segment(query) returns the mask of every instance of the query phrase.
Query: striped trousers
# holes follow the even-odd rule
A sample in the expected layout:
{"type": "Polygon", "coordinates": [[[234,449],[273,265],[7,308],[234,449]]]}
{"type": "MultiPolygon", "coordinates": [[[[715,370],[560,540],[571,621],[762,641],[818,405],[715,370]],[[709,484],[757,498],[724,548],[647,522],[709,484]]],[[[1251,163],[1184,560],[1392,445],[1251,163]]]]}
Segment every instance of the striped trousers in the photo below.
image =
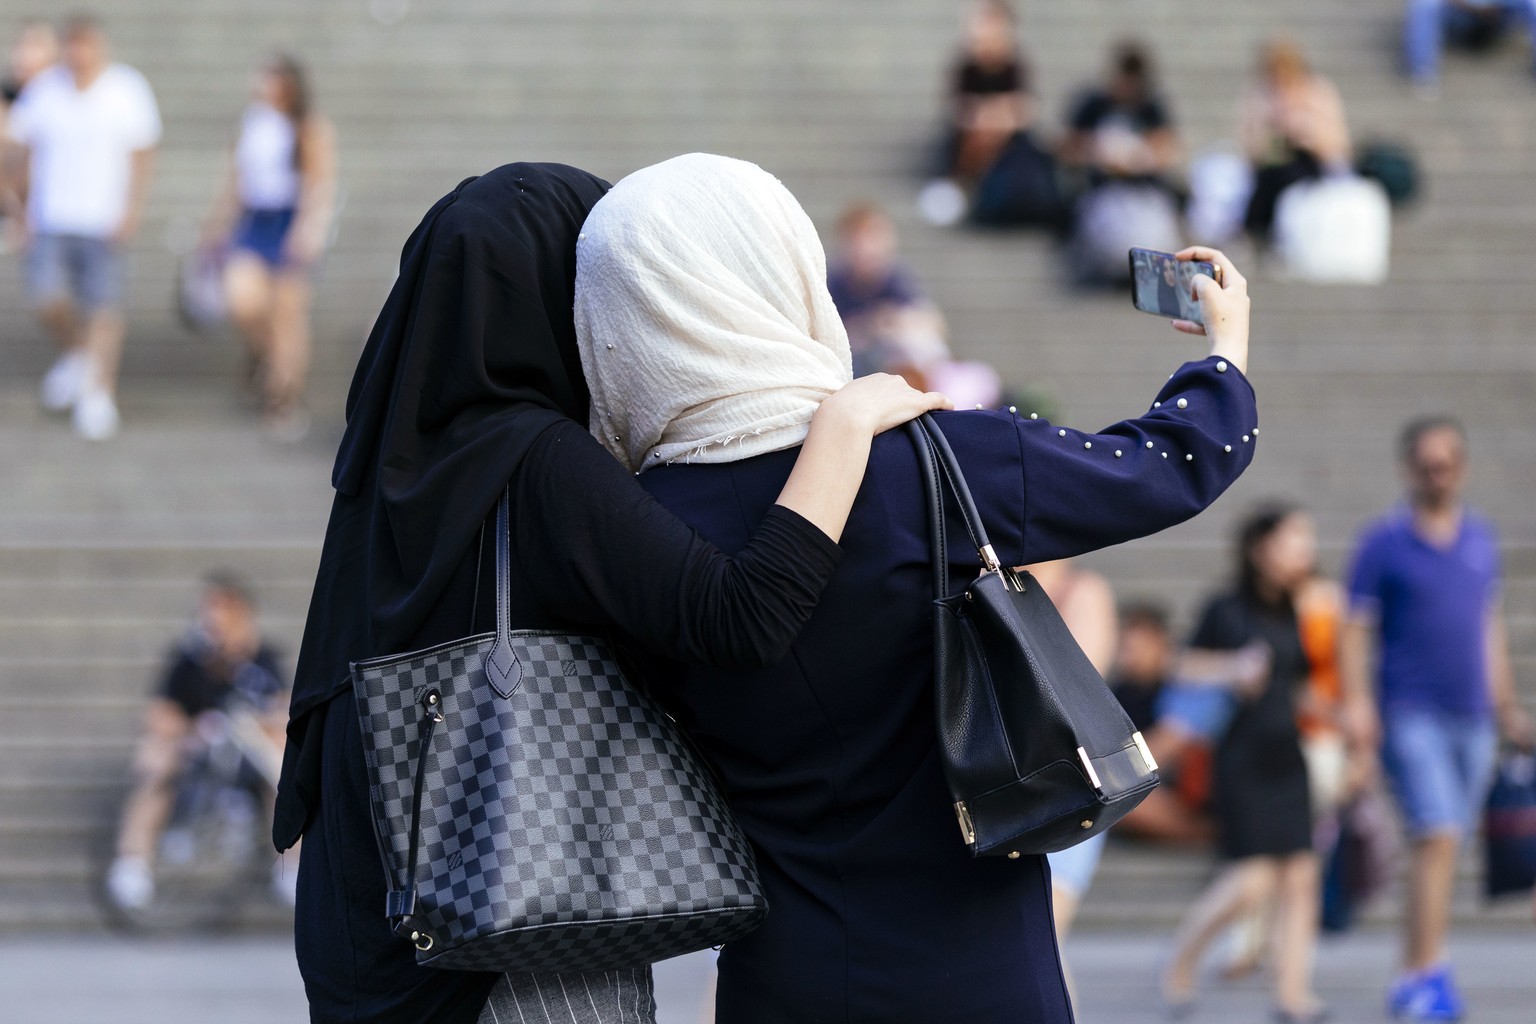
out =
{"type": "Polygon", "coordinates": [[[627,970],[584,973],[538,974],[506,974],[496,983],[477,1024],[655,1024],[655,1004],[651,970],[647,967],[627,970]]]}

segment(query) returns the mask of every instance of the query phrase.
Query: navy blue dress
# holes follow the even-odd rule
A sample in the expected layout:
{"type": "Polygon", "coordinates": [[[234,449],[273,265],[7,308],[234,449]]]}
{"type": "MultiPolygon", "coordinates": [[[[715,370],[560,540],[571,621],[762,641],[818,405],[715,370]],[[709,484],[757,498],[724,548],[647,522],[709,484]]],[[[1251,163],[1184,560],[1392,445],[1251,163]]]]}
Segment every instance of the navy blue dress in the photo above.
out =
{"type": "MultiPolygon", "coordinates": [[[[772,907],[764,926],[721,951],[717,1014],[719,1024],[932,1024],[936,1021],[1064,1023],[1072,1020],[1056,947],[1045,858],[973,859],[962,845],[936,752],[926,511],[914,451],[903,431],[877,437],[866,478],[842,538],[843,558],[789,656],[766,668],[744,672],[689,668],[674,662],[650,661],[645,673],[716,765],[758,855],[772,907]]],[[[1213,502],[1252,460],[1257,422],[1252,389],[1236,370],[1210,359],[1184,366],[1163,388],[1157,409],[1094,435],[1060,428],[1022,413],[960,412],[936,416],[961,462],[998,554],[1013,565],[1071,556],[1158,531],[1192,516],[1213,502]]],[[[724,552],[738,550],[775,499],[797,456],[792,449],[730,464],[663,467],[643,474],[642,485],[724,552]]],[[[978,556],[957,537],[949,554],[954,589],[978,572],[978,556]]]]}

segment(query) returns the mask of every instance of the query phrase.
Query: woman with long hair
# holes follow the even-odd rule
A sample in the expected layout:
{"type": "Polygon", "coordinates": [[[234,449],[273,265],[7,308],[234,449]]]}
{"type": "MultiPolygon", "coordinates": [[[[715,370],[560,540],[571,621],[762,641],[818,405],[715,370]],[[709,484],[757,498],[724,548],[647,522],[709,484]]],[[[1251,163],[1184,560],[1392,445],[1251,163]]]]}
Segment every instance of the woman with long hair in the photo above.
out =
{"type": "Polygon", "coordinates": [[[1277,1019],[1289,1022],[1319,1021],[1327,1014],[1311,986],[1319,910],[1319,864],[1313,849],[1309,780],[1296,718],[1310,669],[1298,624],[1298,598],[1313,581],[1316,541],[1310,517],[1296,507],[1275,504],[1252,513],[1239,530],[1234,586],[1208,602],[1181,664],[1180,678],[1226,681],[1234,686],[1235,712],[1216,749],[1213,798],[1225,869],[1186,913],[1162,984],[1169,1010],[1182,1014],[1193,1006],[1198,968],[1208,944],[1233,922],[1256,913],[1272,921],[1273,990],[1277,1019]]]}
{"type": "Polygon", "coordinates": [[[577,233],[608,183],[572,167],[524,162],[467,179],[432,207],[403,248],[400,272],[359,360],[332,479],[336,492],[297,666],[273,836],[279,850],[303,842],[297,889],[296,946],[314,1024],[476,1023],[582,1024],[655,1018],[649,970],[502,975],[418,967],[412,943],[393,934],[385,915],[386,880],[374,836],[360,727],[350,683],[350,662],[455,641],[491,627],[497,610],[494,588],[476,583],[495,578],[495,544],[477,542],[504,489],[510,489],[511,621],[518,628],[584,629],[617,636],[626,646],[691,663],[746,669],[777,661],[803,624],[840,556],[837,542],[861,481],[873,434],[946,402],[884,374],[821,392],[801,458],[744,545],[727,557],[658,505],[587,432],[589,397],[571,318],[577,233]]]}
{"type": "MultiPolygon", "coordinates": [[[[965,1020],[1065,1024],[1072,1019],[1051,921],[1048,873],[1042,856],[972,858],[964,846],[941,769],[933,696],[932,580],[925,499],[915,449],[903,432],[878,436],[825,595],[785,657],[754,671],[704,669],[650,657],[646,677],[718,770],[740,824],[754,844],[771,910],[763,926],[720,952],[717,1006],[720,1024],[880,1021],[886,1024],[965,1020]]],[[[695,153],[643,169],[623,180],[592,210],[578,245],[576,320],[583,367],[593,395],[593,433],[648,491],[725,552],[740,549],[784,482],[821,400],[851,377],[850,347],[826,287],[825,254],[809,218],[783,185],[755,164],[695,153]]],[[[1150,533],[1197,514],[1236,478],[1253,457],[1256,410],[1246,378],[1248,304],[1244,279],[1220,252],[1193,248],[1180,256],[1220,262],[1225,282],[1198,277],[1213,354],[1176,370],[1147,412],[1095,434],[1058,427],[1023,410],[938,414],[1004,565],[1022,565],[1062,558],[1150,533]]],[[[977,575],[978,555],[959,536],[945,556],[956,592],[977,575]]]]}
{"type": "Polygon", "coordinates": [[[230,316],[248,346],[251,374],[270,433],[288,441],[304,435],[308,421],[304,397],[311,356],[310,315],[312,272],[329,239],[336,195],[335,135],[329,120],[314,109],[307,72],[294,56],[278,53],[258,70],[224,181],[205,224],[203,246],[224,251],[223,283],[230,316]]]}

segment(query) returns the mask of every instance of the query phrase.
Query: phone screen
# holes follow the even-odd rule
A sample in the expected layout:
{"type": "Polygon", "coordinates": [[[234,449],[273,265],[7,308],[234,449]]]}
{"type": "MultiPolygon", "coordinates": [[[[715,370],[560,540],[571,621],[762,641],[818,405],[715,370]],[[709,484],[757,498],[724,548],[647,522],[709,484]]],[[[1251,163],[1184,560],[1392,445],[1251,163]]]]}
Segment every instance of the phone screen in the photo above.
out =
{"type": "Polygon", "coordinates": [[[1217,279],[1215,266],[1207,261],[1180,261],[1173,254],[1133,247],[1129,252],[1133,303],[1136,309],[1165,318],[1186,320],[1199,324],[1204,323],[1200,305],[1193,291],[1193,280],[1199,273],[1217,279]]]}

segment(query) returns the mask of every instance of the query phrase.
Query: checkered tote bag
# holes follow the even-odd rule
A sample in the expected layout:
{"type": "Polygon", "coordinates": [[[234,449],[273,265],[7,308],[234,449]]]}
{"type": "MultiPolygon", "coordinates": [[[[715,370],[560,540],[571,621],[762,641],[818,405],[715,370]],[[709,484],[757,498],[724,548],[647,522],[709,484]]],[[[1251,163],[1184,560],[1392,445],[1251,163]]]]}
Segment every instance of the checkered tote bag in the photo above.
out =
{"type": "Polygon", "coordinates": [[[722,796],[670,718],[627,681],[604,639],[510,627],[507,599],[510,576],[507,493],[496,510],[496,631],[425,650],[353,663],[352,677],[363,737],[376,835],[391,889],[386,912],[395,932],[416,945],[418,963],[443,968],[495,972],[593,971],[640,966],[735,939],[754,928],[767,911],[752,852],[722,796]]]}

